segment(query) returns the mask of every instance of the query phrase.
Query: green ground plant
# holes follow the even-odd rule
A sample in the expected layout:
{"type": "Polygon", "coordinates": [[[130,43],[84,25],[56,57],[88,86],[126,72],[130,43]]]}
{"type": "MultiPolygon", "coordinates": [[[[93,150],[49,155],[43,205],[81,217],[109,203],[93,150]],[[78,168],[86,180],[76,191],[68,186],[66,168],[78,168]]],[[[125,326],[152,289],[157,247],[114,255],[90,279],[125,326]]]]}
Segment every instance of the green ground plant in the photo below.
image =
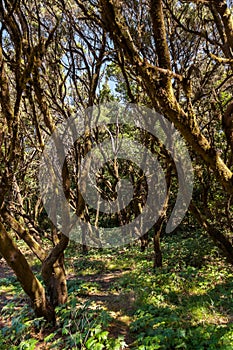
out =
{"type": "Polygon", "coordinates": [[[93,249],[87,256],[82,256],[75,244],[71,243],[66,256],[68,276],[69,300],[66,304],[57,308],[57,326],[49,329],[42,319],[35,319],[25,300],[19,284],[14,277],[9,276],[0,280],[0,287],[5,303],[1,311],[0,349],[84,349],[100,350],[105,349],[118,350],[130,348],[135,350],[174,349],[214,349],[231,350],[233,345],[233,275],[232,268],[224,261],[210,241],[198,231],[195,235],[178,233],[163,239],[162,244],[164,255],[164,267],[154,271],[151,260],[152,250],[141,253],[137,245],[118,249],[98,251],[93,249]],[[119,319],[130,337],[130,343],[127,339],[127,334],[122,334],[117,328],[119,319]],[[134,295],[132,307],[122,306],[123,298],[129,305],[129,295],[134,295]],[[113,277],[110,282],[103,282],[104,276],[113,277]]]}

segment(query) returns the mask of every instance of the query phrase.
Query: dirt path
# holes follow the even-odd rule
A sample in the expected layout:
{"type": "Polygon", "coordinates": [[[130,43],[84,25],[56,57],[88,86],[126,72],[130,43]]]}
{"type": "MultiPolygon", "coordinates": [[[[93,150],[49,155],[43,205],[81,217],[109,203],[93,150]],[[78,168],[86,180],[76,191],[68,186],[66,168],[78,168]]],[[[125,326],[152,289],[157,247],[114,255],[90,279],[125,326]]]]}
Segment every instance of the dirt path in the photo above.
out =
{"type": "Polygon", "coordinates": [[[133,291],[125,292],[117,291],[116,289],[117,283],[120,278],[124,276],[124,274],[130,271],[125,271],[117,270],[112,272],[100,273],[78,277],[77,278],[81,280],[89,283],[93,283],[94,286],[99,286],[97,288],[86,292],[82,295],[82,294],[78,297],[84,302],[90,300],[94,301],[96,305],[100,305],[103,308],[111,315],[113,319],[108,329],[110,336],[116,338],[121,335],[124,336],[125,341],[129,347],[133,343],[134,339],[130,331],[130,324],[135,307],[135,296],[133,291]]]}

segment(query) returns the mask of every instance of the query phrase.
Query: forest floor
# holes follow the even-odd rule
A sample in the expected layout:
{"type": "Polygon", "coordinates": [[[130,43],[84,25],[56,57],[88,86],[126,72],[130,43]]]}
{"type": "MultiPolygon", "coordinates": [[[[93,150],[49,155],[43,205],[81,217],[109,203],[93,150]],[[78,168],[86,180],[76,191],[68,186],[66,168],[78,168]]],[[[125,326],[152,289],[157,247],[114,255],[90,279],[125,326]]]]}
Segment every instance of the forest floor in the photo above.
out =
{"type": "MultiPolygon", "coordinates": [[[[3,258],[1,259],[0,260],[0,280],[6,279],[14,275],[11,269],[7,264],[3,258]]],[[[6,293],[5,292],[1,290],[0,306],[0,310],[5,304],[7,299],[8,300],[13,296],[13,292],[12,295],[10,292],[6,293]]]]}
{"type": "MultiPolygon", "coordinates": [[[[9,326],[9,321],[8,319],[8,323],[6,319],[5,319],[1,317],[1,311],[4,306],[10,301],[12,300],[14,296],[14,291],[12,290],[11,292],[10,288],[6,289],[7,288],[1,288],[0,299],[0,329],[4,327],[8,324],[9,326]]],[[[13,276],[13,273],[9,266],[8,266],[3,258],[1,259],[0,260],[0,280],[2,281],[5,279],[7,279],[13,276]]]]}
{"type": "MultiPolygon", "coordinates": [[[[93,249],[86,255],[81,254],[80,247],[72,243],[66,251],[66,265],[69,296],[67,304],[56,308],[57,320],[57,327],[48,327],[42,319],[35,319],[28,300],[10,269],[1,258],[0,263],[0,350],[29,350],[65,349],[98,350],[119,350],[126,349],[141,350],[170,349],[199,350],[204,349],[219,350],[233,350],[233,271],[231,266],[225,262],[216,249],[206,237],[197,234],[193,237],[171,236],[163,240],[162,244],[164,259],[164,267],[153,272],[152,249],[148,249],[145,253],[141,253],[138,245],[124,248],[100,251],[93,249]]],[[[40,280],[40,264],[28,254],[33,270],[40,280]]]]}
{"type": "Polygon", "coordinates": [[[135,296],[133,291],[125,292],[124,291],[120,292],[112,289],[114,289],[114,284],[117,283],[117,280],[122,277],[127,272],[120,270],[102,273],[99,273],[92,275],[81,276],[81,280],[90,284],[97,286],[95,290],[90,290],[85,293],[80,295],[79,297],[82,302],[93,301],[95,304],[100,306],[109,312],[113,319],[110,324],[108,329],[110,336],[115,338],[122,334],[127,344],[130,345],[134,339],[130,331],[130,326],[131,318],[136,308],[135,303],[135,296]]]}
{"type": "MultiPolygon", "coordinates": [[[[130,325],[132,316],[136,308],[135,303],[135,296],[133,291],[123,291],[116,290],[117,281],[130,271],[130,267],[125,270],[118,269],[108,270],[105,266],[105,272],[95,272],[99,265],[102,271],[102,264],[106,264],[106,260],[103,256],[97,260],[90,257],[89,258],[83,257],[75,260],[77,266],[80,262],[82,266],[85,261],[88,260],[88,273],[83,276],[83,269],[80,274],[73,273],[73,265],[70,269],[71,273],[68,274],[67,278],[68,284],[72,284],[73,281],[77,282],[82,287],[77,297],[78,302],[83,305],[88,302],[90,302],[97,307],[107,311],[111,318],[108,327],[109,336],[113,338],[121,337],[123,338],[128,347],[135,340],[130,330],[130,325]],[[95,268],[93,273],[92,267],[95,268]]],[[[0,281],[7,282],[5,286],[1,288],[0,309],[0,328],[9,327],[11,326],[11,319],[1,316],[1,310],[9,303],[13,301],[16,305],[16,309],[20,310],[28,300],[27,296],[18,295],[10,281],[15,281],[15,277],[12,270],[7,264],[4,259],[0,259],[0,281]]],[[[48,345],[41,338],[35,349],[47,349],[48,345]]],[[[46,329],[42,337],[42,338],[48,333],[46,329]]],[[[33,270],[38,270],[37,265],[33,270]]]]}

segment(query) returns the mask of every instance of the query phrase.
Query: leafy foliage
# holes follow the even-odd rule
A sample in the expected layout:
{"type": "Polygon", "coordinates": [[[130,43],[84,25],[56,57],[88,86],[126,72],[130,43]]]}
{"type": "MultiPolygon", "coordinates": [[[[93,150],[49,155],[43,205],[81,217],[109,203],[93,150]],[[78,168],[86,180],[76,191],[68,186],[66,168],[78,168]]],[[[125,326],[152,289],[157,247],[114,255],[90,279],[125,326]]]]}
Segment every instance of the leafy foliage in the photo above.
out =
{"type": "Polygon", "coordinates": [[[42,319],[34,319],[27,304],[22,307],[23,297],[18,282],[12,277],[0,279],[1,289],[6,294],[14,294],[14,299],[4,305],[1,312],[1,318],[5,325],[0,332],[0,349],[31,349],[35,349],[39,343],[44,349],[112,349],[118,350],[126,348],[143,350],[166,349],[231,349],[233,342],[233,328],[232,324],[233,312],[233,273],[209,240],[198,232],[186,235],[181,233],[163,238],[162,245],[164,256],[164,267],[153,272],[150,255],[152,251],[140,253],[137,245],[120,249],[98,251],[93,249],[87,257],[77,253],[78,247],[71,243],[67,252],[67,268],[70,276],[68,280],[69,300],[65,305],[57,307],[57,326],[49,329],[42,319]],[[121,311],[130,321],[129,331],[132,342],[128,344],[117,328],[115,333],[111,332],[111,325],[116,321],[117,313],[113,313],[110,303],[98,303],[98,297],[101,292],[101,277],[105,273],[109,275],[118,272],[115,278],[108,285],[105,291],[108,295],[103,295],[103,301],[115,293],[128,304],[130,292],[136,296],[132,307],[121,311]],[[97,275],[97,281],[93,282],[97,275]]]}

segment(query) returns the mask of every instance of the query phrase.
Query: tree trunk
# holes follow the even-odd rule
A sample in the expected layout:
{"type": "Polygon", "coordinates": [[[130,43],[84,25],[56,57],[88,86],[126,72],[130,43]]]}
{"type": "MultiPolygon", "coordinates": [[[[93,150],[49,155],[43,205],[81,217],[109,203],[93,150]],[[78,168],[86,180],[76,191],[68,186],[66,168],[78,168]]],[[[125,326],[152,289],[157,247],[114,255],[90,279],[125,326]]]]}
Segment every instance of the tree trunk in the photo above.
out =
{"type": "Polygon", "coordinates": [[[88,254],[88,247],[86,243],[86,230],[85,226],[83,226],[81,227],[82,233],[82,252],[84,255],[88,254]]]}
{"type": "Polygon", "coordinates": [[[229,239],[215,226],[214,225],[209,223],[208,220],[203,213],[201,213],[199,209],[196,206],[193,201],[192,201],[189,207],[190,210],[193,215],[197,220],[201,226],[205,229],[214,242],[217,247],[222,251],[224,255],[227,259],[227,261],[233,265],[233,246],[229,239]]]}
{"type": "Polygon", "coordinates": [[[148,248],[149,241],[149,237],[148,232],[146,233],[140,237],[141,245],[141,252],[144,252],[146,248],[147,246],[148,248]]]}
{"type": "Polygon", "coordinates": [[[168,207],[169,198],[170,194],[171,184],[172,164],[170,162],[168,157],[167,162],[167,169],[165,179],[166,177],[167,191],[167,192],[162,212],[160,216],[154,226],[153,225],[154,231],[154,269],[157,267],[162,267],[162,253],[160,245],[160,238],[163,225],[163,224],[165,220],[168,207]]]}
{"type": "Polygon", "coordinates": [[[161,218],[160,217],[158,221],[154,226],[154,235],[153,239],[154,243],[154,269],[157,267],[162,267],[162,253],[160,245],[160,238],[162,227],[165,217],[161,218]]]}
{"type": "MultiPolygon", "coordinates": [[[[55,307],[59,305],[64,304],[67,300],[68,294],[67,290],[66,275],[64,265],[64,256],[62,253],[59,258],[54,264],[52,268],[47,270],[46,280],[45,280],[49,295],[51,304],[55,307]]],[[[43,277],[46,276],[44,272],[43,277]]]]}
{"type": "MultiPolygon", "coordinates": [[[[157,52],[159,67],[150,64],[147,59],[143,60],[136,45],[136,40],[134,41],[131,36],[119,4],[115,1],[101,0],[100,5],[102,12],[102,18],[104,27],[108,31],[116,47],[122,49],[129,64],[137,72],[137,76],[141,79],[143,86],[155,108],[159,107],[159,112],[164,114],[170,122],[172,122],[195,152],[196,154],[201,156],[207,166],[212,169],[216,177],[223,186],[225,190],[228,194],[233,194],[232,178],[233,176],[232,172],[223,161],[220,156],[220,152],[213,147],[199,127],[195,115],[186,112],[176,100],[174,95],[174,91],[172,85],[172,76],[170,66],[169,52],[165,27],[165,23],[161,0],[151,0],[149,5],[151,16],[152,26],[154,30],[154,38],[156,42],[157,52]]],[[[180,76],[181,81],[185,78],[180,76]]]]}
{"type": "Polygon", "coordinates": [[[45,290],[39,281],[34,275],[28,263],[23,254],[22,254],[6,231],[2,223],[0,221],[0,252],[5,259],[8,265],[12,268],[16,275],[22,287],[26,293],[30,298],[37,317],[44,317],[47,321],[55,323],[55,312],[53,307],[47,299],[45,294],[45,290]]]}
{"type": "Polygon", "coordinates": [[[64,251],[68,245],[69,239],[68,237],[62,234],[60,239],[56,246],[52,250],[47,258],[43,261],[42,268],[42,276],[50,297],[50,302],[54,307],[60,304],[64,304],[67,300],[68,295],[67,291],[66,276],[64,265],[64,251]]]}

